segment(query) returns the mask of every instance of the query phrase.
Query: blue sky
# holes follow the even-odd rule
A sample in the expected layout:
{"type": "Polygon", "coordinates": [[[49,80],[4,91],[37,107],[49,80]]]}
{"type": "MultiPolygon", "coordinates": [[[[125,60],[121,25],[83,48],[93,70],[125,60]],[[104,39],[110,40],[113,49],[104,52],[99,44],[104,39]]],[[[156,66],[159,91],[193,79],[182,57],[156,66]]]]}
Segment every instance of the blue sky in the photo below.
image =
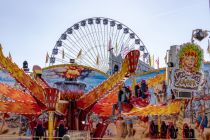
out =
{"type": "MultiPolygon", "coordinates": [[[[41,66],[45,66],[45,60],[46,52],[51,52],[56,42],[64,31],[75,23],[86,18],[99,16],[102,17],[108,17],[120,21],[129,27],[139,36],[146,46],[150,53],[155,55],[155,58],[160,57],[160,62],[161,66],[165,66],[164,61],[165,52],[172,45],[178,45],[190,41],[192,30],[198,28],[210,30],[210,17],[209,0],[102,0],[33,0],[20,0],[16,1],[12,0],[0,0],[0,42],[3,46],[3,50],[6,55],[10,52],[12,55],[13,59],[18,65],[22,67],[22,61],[27,60],[31,68],[35,63],[41,66]]],[[[207,43],[207,38],[201,42],[198,42],[205,51],[206,53],[207,43]]],[[[210,56],[205,53],[205,59],[210,61],[210,56]]]]}

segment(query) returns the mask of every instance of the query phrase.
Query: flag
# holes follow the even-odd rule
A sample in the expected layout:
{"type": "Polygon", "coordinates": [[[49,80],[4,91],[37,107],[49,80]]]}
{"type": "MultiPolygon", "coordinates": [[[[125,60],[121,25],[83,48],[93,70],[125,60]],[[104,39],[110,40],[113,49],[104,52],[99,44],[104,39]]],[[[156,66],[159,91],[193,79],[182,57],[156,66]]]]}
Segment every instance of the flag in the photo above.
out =
{"type": "Polygon", "coordinates": [[[117,55],[118,46],[116,41],[115,48],[116,48],[115,51],[117,55]]]}
{"type": "Polygon", "coordinates": [[[121,47],[121,48],[120,52],[121,54],[124,49],[124,42],[121,47]]]}
{"type": "Polygon", "coordinates": [[[149,55],[149,65],[152,66],[151,62],[152,60],[151,55],[149,55]]]}
{"type": "Polygon", "coordinates": [[[78,58],[80,58],[82,54],[82,49],[81,49],[78,54],[77,57],[78,58]]]}
{"type": "Polygon", "coordinates": [[[210,41],[208,39],[208,44],[207,51],[210,55],[210,41]]]}
{"type": "Polygon", "coordinates": [[[66,58],[65,57],[65,53],[63,48],[62,53],[62,59],[66,58]]]}
{"type": "Polygon", "coordinates": [[[123,57],[125,57],[129,51],[129,47],[127,46],[126,46],[123,51],[122,56],[123,57]]]}
{"type": "Polygon", "coordinates": [[[112,43],[111,38],[110,38],[108,46],[108,51],[110,51],[114,48],[112,48],[112,43]]]}
{"type": "Polygon", "coordinates": [[[48,51],[46,55],[46,59],[45,63],[48,63],[49,56],[48,51]]]}
{"type": "Polygon", "coordinates": [[[8,58],[12,61],[12,57],[10,51],[9,54],[8,58]]]}
{"type": "Polygon", "coordinates": [[[99,65],[99,56],[97,56],[96,60],[96,64],[99,65]]]}
{"type": "Polygon", "coordinates": [[[154,55],[150,56],[150,64],[151,62],[150,66],[153,67],[154,67],[154,55]]]}
{"type": "Polygon", "coordinates": [[[152,62],[152,67],[154,67],[155,60],[154,59],[154,55],[153,53],[152,62]]]}
{"type": "Polygon", "coordinates": [[[167,62],[167,53],[164,58],[165,62],[166,64],[167,62]]]}
{"type": "Polygon", "coordinates": [[[155,62],[156,62],[157,68],[158,70],[159,68],[159,57],[158,57],[155,62]]]}

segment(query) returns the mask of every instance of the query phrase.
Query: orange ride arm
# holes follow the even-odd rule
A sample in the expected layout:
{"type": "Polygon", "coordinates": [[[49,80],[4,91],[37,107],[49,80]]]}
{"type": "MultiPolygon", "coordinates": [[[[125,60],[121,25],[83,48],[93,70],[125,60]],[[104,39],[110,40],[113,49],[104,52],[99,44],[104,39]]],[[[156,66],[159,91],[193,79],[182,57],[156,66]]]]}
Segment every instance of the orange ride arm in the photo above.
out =
{"type": "Polygon", "coordinates": [[[41,110],[42,111],[40,107],[37,103],[32,103],[26,102],[28,103],[18,102],[6,102],[0,101],[0,113],[12,113],[24,115],[36,115],[41,114],[41,110]]]}
{"type": "Polygon", "coordinates": [[[23,91],[15,89],[5,84],[0,83],[0,95],[4,95],[2,96],[7,97],[15,101],[23,102],[24,104],[24,102],[26,103],[30,102],[28,103],[36,103],[36,100],[29,94],[23,92],[23,91]]]}
{"type": "Polygon", "coordinates": [[[138,62],[140,54],[141,53],[137,50],[131,50],[126,56],[123,62],[122,67],[120,71],[116,73],[111,76],[106,80],[86,94],[81,97],[77,102],[77,106],[82,109],[86,109],[87,108],[93,104],[100,98],[102,97],[118,83],[126,76],[130,73],[134,73],[137,67],[138,62]]]}
{"type": "Polygon", "coordinates": [[[47,83],[43,78],[37,77],[36,80],[43,88],[50,88],[50,87],[47,83]]]}
{"type": "Polygon", "coordinates": [[[0,63],[1,67],[2,67],[9,72],[12,77],[16,79],[16,81],[20,83],[23,87],[27,88],[34,97],[42,103],[45,104],[44,89],[35,81],[21,69],[14,63],[8,58],[7,58],[3,55],[2,48],[0,45],[0,63]]]}
{"type": "Polygon", "coordinates": [[[110,92],[109,90],[106,96],[105,96],[98,102],[94,105],[91,111],[98,115],[102,117],[107,117],[111,115],[112,115],[112,111],[113,105],[114,104],[118,102],[118,96],[117,92],[118,93],[120,89],[119,87],[122,86],[123,82],[121,80],[121,82],[117,84],[114,88],[112,88],[110,92]]]}

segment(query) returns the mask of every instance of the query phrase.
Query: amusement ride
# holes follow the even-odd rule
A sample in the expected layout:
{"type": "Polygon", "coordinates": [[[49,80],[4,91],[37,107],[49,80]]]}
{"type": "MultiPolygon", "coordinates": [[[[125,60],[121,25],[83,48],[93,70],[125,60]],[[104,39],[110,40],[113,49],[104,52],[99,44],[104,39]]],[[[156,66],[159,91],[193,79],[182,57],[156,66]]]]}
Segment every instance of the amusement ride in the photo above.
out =
{"type": "MultiPolygon", "coordinates": [[[[196,45],[192,43],[183,44],[180,48],[180,64],[175,66],[177,68],[174,72],[172,68],[154,70],[150,65],[150,55],[146,47],[142,41],[130,28],[119,22],[112,19],[100,17],[96,17],[86,19],[76,23],[65,31],[58,40],[55,45],[50,56],[48,54],[45,61],[50,65],[44,68],[34,65],[31,73],[28,72],[27,62],[24,62],[23,69],[19,68],[15,63],[13,63],[11,57],[7,57],[3,54],[2,47],[0,49],[0,68],[15,81],[13,85],[8,85],[4,83],[0,83],[0,92],[1,96],[0,107],[0,111],[5,117],[9,114],[14,114],[24,116],[28,119],[33,136],[39,136],[39,128],[43,127],[47,132],[47,136],[51,139],[62,136],[60,130],[56,128],[63,124],[66,131],[86,131],[90,132],[92,138],[102,138],[105,134],[108,125],[118,117],[136,117],[141,121],[148,122],[148,116],[157,116],[158,124],[162,126],[160,120],[161,116],[172,116],[172,118],[178,120],[176,125],[179,130],[176,137],[188,137],[184,132],[187,125],[183,123],[184,113],[188,103],[196,99],[201,101],[201,98],[184,97],[184,95],[188,95],[202,86],[196,80],[202,82],[200,70],[202,55],[202,50],[196,45]],[[182,63],[188,63],[184,61],[185,55],[199,58],[195,66],[195,71],[187,71],[187,67],[183,67],[182,63]],[[176,98],[171,100],[167,100],[167,87],[170,86],[176,98]],[[97,127],[93,129],[91,116],[96,116],[101,120],[97,122],[97,127]],[[126,100],[122,100],[124,93],[129,94],[126,100]],[[152,98],[157,98],[156,104],[151,102],[152,98]],[[197,77],[190,77],[192,72],[195,72],[197,77]],[[44,115],[48,116],[46,120],[41,119],[44,115]],[[179,79],[174,83],[172,80],[179,79]],[[182,79],[181,74],[186,77],[182,79]],[[191,78],[190,82],[187,78],[191,78]]],[[[165,129],[150,129],[151,138],[167,138],[161,132],[165,129]]],[[[170,132],[169,137],[172,132],[173,124],[170,124],[170,132]]],[[[207,97],[202,99],[207,100],[210,98],[207,97]]],[[[173,133],[177,132],[174,128],[173,133]]]]}

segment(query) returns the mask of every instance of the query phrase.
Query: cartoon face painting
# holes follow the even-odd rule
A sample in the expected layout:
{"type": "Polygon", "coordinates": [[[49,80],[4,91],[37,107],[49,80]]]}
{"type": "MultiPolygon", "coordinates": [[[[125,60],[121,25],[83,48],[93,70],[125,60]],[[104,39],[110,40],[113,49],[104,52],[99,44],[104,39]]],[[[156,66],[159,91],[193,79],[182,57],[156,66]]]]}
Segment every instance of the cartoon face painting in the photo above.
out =
{"type": "Polygon", "coordinates": [[[190,73],[198,72],[200,69],[202,61],[203,54],[201,49],[200,48],[200,47],[195,44],[188,43],[186,44],[185,44],[181,47],[179,55],[179,65],[180,69],[184,70],[185,72],[190,73]]]}
{"type": "Polygon", "coordinates": [[[197,45],[192,43],[186,43],[181,46],[180,49],[178,56],[179,64],[179,69],[175,69],[174,72],[173,84],[175,89],[183,91],[197,91],[200,83],[202,83],[201,80],[202,73],[200,71],[201,66],[203,57],[203,52],[201,48],[197,45]]]}
{"type": "Polygon", "coordinates": [[[196,60],[196,57],[192,56],[184,56],[183,63],[182,61],[183,69],[187,72],[188,72],[192,73],[193,71],[193,69],[195,66],[196,61],[195,63],[196,60]]]}

